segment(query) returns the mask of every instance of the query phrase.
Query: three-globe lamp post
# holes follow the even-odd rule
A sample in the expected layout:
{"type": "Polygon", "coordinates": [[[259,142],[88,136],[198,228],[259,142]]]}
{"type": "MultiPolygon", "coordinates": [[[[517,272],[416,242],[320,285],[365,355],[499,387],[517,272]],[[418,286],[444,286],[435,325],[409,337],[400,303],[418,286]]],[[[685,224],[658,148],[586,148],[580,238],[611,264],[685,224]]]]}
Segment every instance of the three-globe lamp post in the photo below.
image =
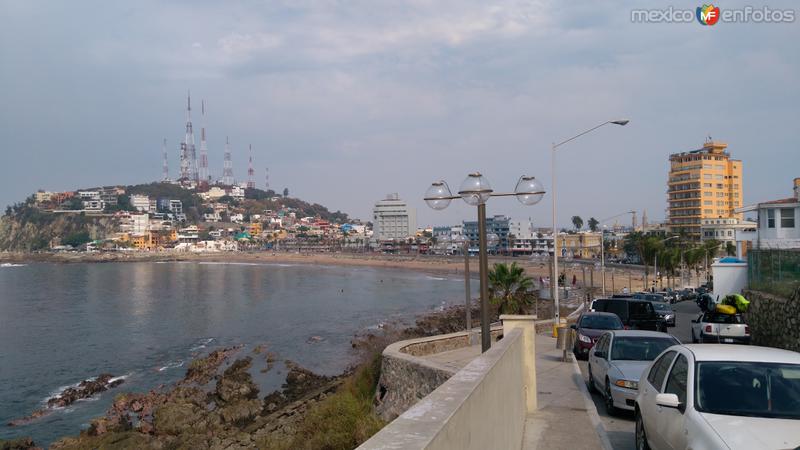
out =
{"type": "Polygon", "coordinates": [[[500,193],[494,192],[489,183],[482,174],[476,172],[468,175],[459,188],[458,195],[454,196],[445,180],[432,183],[426,192],[424,199],[429,207],[436,210],[442,210],[449,206],[451,200],[460,198],[470,205],[478,208],[479,266],[481,321],[481,342],[482,352],[486,352],[491,347],[488,295],[488,266],[486,220],[486,202],[490,197],[515,196],[523,205],[533,205],[539,202],[545,193],[542,185],[535,177],[522,175],[519,179],[513,193],[500,193]]]}

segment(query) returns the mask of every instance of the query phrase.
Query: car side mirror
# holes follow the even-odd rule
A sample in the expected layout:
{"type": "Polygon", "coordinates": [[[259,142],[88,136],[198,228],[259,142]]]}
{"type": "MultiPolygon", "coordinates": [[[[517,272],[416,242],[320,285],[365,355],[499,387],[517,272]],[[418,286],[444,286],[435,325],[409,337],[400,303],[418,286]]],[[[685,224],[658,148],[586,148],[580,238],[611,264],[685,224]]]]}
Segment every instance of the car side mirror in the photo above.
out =
{"type": "Polygon", "coordinates": [[[575,324],[571,324],[570,327],[571,329],[576,330],[577,330],[577,325],[575,324]]]}
{"type": "Polygon", "coordinates": [[[691,323],[697,323],[699,322],[695,319],[693,319],[692,318],[691,323]]]}
{"type": "Polygon", "coordinates": [[[672,408],[679,409],[681,405],[677,395],[672,393],[658,393],[655,399],[656,404],[659,406],[672,408]]]}

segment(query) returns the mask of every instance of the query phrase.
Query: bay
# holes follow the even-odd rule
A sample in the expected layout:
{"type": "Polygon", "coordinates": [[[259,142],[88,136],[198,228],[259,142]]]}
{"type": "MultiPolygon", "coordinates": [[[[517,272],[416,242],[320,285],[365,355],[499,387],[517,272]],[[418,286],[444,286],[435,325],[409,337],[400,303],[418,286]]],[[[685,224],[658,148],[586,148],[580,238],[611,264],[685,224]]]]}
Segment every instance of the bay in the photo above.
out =
{"type": "MultiPolygon", "coordinates": [[[[0,268],[0,439],[31,435],[39,445],[46,445],[59,437],[77,433],[92,418],[103,414],[118,392],[143,391],[180,379],[192,357],[222,346],[264,344],[282,360],[293,360],[319,374],[337,375],[354,362],[350,342],[354,334],[389,321],[412,321],[415,315],[463,301],[463,280],[457,275],[431,275],[407,270],[361,267],[297,265],[258,263],[117,263],[37,264],[0,268]],[[21,427],[9,427],[4,424],[41,408],[46,400],[64,388],[104,372],[127,377],[124,384],[89,401],[82,401],[21,427]]],[[[281,364],[258,382],[266,389],[278,389],[286,371],[281,364]]]]}

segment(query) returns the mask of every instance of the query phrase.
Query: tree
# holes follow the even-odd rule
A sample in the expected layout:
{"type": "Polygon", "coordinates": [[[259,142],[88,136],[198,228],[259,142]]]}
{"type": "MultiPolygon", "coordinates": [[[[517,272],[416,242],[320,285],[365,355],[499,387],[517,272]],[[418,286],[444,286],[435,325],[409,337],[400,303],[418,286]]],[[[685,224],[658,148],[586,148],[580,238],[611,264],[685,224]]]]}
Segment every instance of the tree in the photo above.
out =
{"type": "Polygon", "coordinates": [[[490,295],[494,304],[498,305],[501,314],[519,314],[523,313],[525,308],[530,302],[530,298],[527,294],[528,289],[532,287],[533,283],[532,279],[524,275],[524,269],[515,262],[510,265],[503,263],[495,264],[493,269],[488,274],[490,295]]]}
{"type": "Polygon", "coordinates": [[[736,254],[736,245],[729,241],[726,244],[726,254],[729,256],[735,256],[736,254]]]}
{"type": "Polygon", "coordinates": [[[283,197],[285,197],[285,198],[289,196],[289,190],[288,188],[284,188],[283,193],[283,197]]]}
{"type": "Polygon", "coordinates": [[[593,217],[591,217],[588,221],[588,225],[589,227],[592,232],[596,232],[598,229],[599,221],[593,217]]]}
{"type": "Polygon", "coordinates": [[[579,216],[573,216],[571,220],[576,230],[580,230],[583,226],[583,219],[579,216]]]}
{"type": "Polygon", "coordinates": [[[82,245],[91,241],[90,234],[86,231],[72,233],[62,240],[62,244],[67,245],[74,247],[78,247],[82,245]]]}

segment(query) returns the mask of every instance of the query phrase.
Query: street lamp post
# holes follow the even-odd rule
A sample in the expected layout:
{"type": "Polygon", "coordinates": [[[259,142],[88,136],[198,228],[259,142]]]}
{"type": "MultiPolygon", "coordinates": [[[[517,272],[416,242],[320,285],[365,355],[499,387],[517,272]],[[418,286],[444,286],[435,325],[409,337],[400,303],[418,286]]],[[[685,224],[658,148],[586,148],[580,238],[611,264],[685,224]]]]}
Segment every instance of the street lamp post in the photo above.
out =
{"type": "Polygon", "coordinates": [[[551,159],[552,181],[551,191],[552,201],[552,230],[554,243],[554,247],[551,283],[552,295],[554,302],[554,316],[553,333],[555,334],[557,328],[560,324],[559,298],[558,287],[558,237],[556,220],[556,167],[555,158],[556,150],[561,146],[569,142],[593,131],[607,124],[613,124],[623,126],[630,122],[628,119],[607,121],[574,136],[559,143],[553,143],[551,147],[551,159]]]}
{"type": "Polygon", "coordinates": [[[628,211],[609,217],[600,221],[601,229],[601,268],[602,284],[601,282],[602,290],[602,296],[605,297],[606,296],[605,281],[605,275],[604,252],[604,237],[605,231],[603,228],[603,223],[614,218],[627,214],[635,214],[635,211],[628,211]]]}
{"type": "Polygon", "coordinates": [[[471,314],[471,294],[470,277],[469,254],[469,240],[465,235],[461,234],[453,237],[451,241],[457,244],[461,243],[464,257],[464,272],[466,316],[466,330],[468,331],[472,329],[471,314]]]}
{"type": "Polygon", "coordinates": [[[424,199],[429,207],[436,210],[441,210],[447,207],[453,199],[461,198],[469,205],[476,206],[478,211],[480,292],[481,310],[481,338],[482,352],[486,352],[491,346],[489,319],[488,290],[488,267],[485,202],[491,197],[506,196],[515,196],[523,205],[532,205],[538,203],[545,193],[540,182],[531,176],[524,176],[520,177],[513,193],[495,193],[486,179],[478,172],[470,174],[462,183],[457,196],[453,196],[447,183],[443,181],[433,182],[426,192],[424,199]]]}

